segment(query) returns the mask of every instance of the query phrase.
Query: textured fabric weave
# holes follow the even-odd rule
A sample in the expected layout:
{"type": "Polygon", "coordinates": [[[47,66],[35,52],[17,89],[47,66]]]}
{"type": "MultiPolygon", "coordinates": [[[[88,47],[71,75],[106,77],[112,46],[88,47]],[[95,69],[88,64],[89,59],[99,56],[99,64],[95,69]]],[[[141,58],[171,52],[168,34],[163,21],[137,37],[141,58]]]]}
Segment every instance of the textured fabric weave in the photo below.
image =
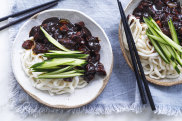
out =
{"type": "MultiPolygon", "coordinates": [[[[119,24],[120,16],[116,0],[63,0],[54,8],[69,9],[75,9],[83,12],[88,15],[96,21],[106,32],[112,45],[114,56],[114,63],[113,72],[110,80],[104,91],[95,101],[90,104],[80,108],[67,110],[58,109],[50,108],[37,102],[37,101],[33,99],[27,94],[23,90],[17,82],[14,77],[12,71],[10,76],[11,90],[12,88],[11,100],[13,108],[18,112],[22,113],[24,115],[37,115],[46,112],[59,112],[57,113],[65,112],[80,113],[103,114],[107,114],[112,112],[131,111],[137,112],[141,112],[143,107],[141,104],[140,96],[136,84],[136,80],[134,74],[129,67],[123,57],[121,51],[119,44],[118,37],[118,28],[119,24]]],[[[157,109],[156,113],[170,115],[176,115],[181,114],[182,108],[182,85],[175,86],[171,87],[163,87],[149,84],[155,104],[157,109]]],[[[50,0],[12,0],[11,9],[12,7],[12,12],[16,12],[48,1],[50,0]]],[[[13,41],[20,27],[24,22],[21,23],[9,28],[11,43],[13,41]]],[[[130,0],[121,0],[124,7],[128,4],[130,0]]],[[[13,21],[13,18],[10,18],[9,21],[13,21]]]]}

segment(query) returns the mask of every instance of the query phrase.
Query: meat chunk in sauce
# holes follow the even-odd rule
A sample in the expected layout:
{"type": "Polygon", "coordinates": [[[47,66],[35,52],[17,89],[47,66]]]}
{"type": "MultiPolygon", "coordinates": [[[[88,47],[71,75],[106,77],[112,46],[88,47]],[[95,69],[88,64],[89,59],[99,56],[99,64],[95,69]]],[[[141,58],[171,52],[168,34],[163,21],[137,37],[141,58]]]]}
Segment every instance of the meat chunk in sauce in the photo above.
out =
{"type": "Polygon", "coordinates": [[[98,38],[95,37],[91,37],[88,41],[88,46],[91,51],[99,52],[101,47],[100,46],[98,38]]]}
{"type": "Polygon", "coordinates": [[[106,72],[102,63],[99,62],[96,67],[96,72],[101,75],[106,75],[106,72]]]}
{"type": "Polygon", "coordinates": [[[48,49],[45,44],[40,43],[36,43],[35,48],[34,46],[33,50],[35,54],[44,53],[48,52],[48,49]]]}
{"type": "Polygon", "coordinates": [[[31,49],[34,44],[35,43],[31,40],[28,40],[24,41],[24,43],[22,45],[23,48],[26,49],[31,49]]]}
{"type": "Polygon", "coordinates": [[[85,28],[85,25],[83,21],[80,22],[76,23],[75,24],[75,30],[77,31],[81,31],[84,26],[85,28]]]}
{"type": "Polygon", "coordinates": [[[70,39],[71,38],[60,38],[62,39],[58,39],[58,42],[65,46],[65,47],[69,49],[73,49],[75,47],[76,43],[75,41],[70,39]]]}
{"type": "Polygon", "coordinates": [[[94,64],[90,63],[88,63],[85,67],[86,73],[89,74],[95,74],[96,73],[94,64]]]}

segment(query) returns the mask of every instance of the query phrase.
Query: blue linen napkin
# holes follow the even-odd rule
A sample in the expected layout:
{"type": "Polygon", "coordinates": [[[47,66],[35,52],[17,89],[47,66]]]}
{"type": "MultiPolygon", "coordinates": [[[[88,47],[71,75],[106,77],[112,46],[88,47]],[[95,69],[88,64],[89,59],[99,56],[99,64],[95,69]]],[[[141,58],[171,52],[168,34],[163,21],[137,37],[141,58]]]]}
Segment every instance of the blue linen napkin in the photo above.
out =
{"type": "MultiPolygon", "coordinates": [[[[141,112],[143,108],[137,86],[136,85],[136,80],[134,74],[126,63],[122,55],[118,39],[118,29],[120,18],[120,16],[116,0],[63,0],[54,8],[58,8],[65,9],[63,8],[71,9],[75,9],[81,11],[85,13],[95,20],[106,32],[112,45],[114,56],[114,63],[113,72],[110,80],[103,93],[93,102],[87,105],[80,108],[67,110],[51,108],[41,104],[35,100],[31,98],[28,94],[26,94],[17,82],[12,72],[11,73],[10,80],[12,92],[11,96],[11,100],[13,108],[18,112],[22,113],[24,115],[37,115],[46,112],[59,112],[57,113],[66,112],[80,113],[103,114],[108,114],[112,112],[131,111],[137,112],[141,112]]],[[[163,87],[150,84],[150,87],[157,110],[154,112],[160,114],[173,115],[177,115],[182,114],[182,85],[175,86],[169,87],[163,87]]],[[[12,13],[46,2],[51,0],[15,0],[17,1],[12,0],[11,7],[12,13]]],[[[20,22],[22,23],[15,25],[9,29],[11,42],[13,41],[17,33],[19,28],[24,22],[20,22]]],[[[130,2],[127,0],[122,0],[124,8],[130,2]]],[[[12,17],[9,21],[13,21],[12,17]]]]}

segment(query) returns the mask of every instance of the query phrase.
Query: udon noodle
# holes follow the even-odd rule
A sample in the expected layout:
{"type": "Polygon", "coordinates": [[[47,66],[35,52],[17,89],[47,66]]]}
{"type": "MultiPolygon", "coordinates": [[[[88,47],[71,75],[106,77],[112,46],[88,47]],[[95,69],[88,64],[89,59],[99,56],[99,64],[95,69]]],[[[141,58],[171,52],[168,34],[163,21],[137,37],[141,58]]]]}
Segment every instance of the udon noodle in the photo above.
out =
{"type": "Polygon", "coordinates": [[[42,73],[43,72],[31,72],[33,71],[29,68],[34,64],[40,62],[41,62],[46,59],[46,58],[42,56],[42,54],[35,55],[32,51],[33,50],[25,50],[21,53],[22,55],[22,59],[21,57],[22,65],[22,66],[25,72],[29,78],[29,79],[34,87],[40,90],[48,91],[50,95],[59,94],[67,93],[71,93],[74,92],[75,88],[82,88],[86,86],[87,84],[87,82],[83,80],[83,78],[77,76],[76,78],[75,76],[71,82],[65,81],[62,79],[37,79],[38,75],[42,73]]]}
{"type": "MultiPolygon", "coordinates": [[[[145,75],[147,75],[151,78],[155,79],[172,78],[177,78],[179,75],[174,69],[172,65],[168,64],[166,64],[155,50],[153,46],[150,44],[150,40],[148,38],[146,34],[147,26],[145,23],[140,23],[140,20],[131,15],[130,16],[128,22],[130,26],[133,36],[136,46],[137,49],[141,60],[142,66],[143,66],[145,75]]],[[[124,33],[124,40],[123,38],[125,48],[128,50],[128,46],[125,35],[124,33]]],[[[179,68],[181,69],[180,66],[179,68]]]]}

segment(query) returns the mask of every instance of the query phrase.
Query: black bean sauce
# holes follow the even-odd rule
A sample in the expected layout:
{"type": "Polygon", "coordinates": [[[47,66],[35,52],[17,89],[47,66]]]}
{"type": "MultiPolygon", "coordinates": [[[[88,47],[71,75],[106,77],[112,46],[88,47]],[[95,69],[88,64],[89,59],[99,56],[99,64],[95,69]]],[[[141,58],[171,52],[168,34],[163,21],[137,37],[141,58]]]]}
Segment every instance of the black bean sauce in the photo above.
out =
{"type": "Polygon", "coordinates": [[[142,0],[137,7],[133,12],[133,15],[140,19],[141,22],[143,22],[143,16],[146,17],[147,17],[151,16],[156,22],[164,33],[170,37],[170,31],[168,26],[168,22],[170,19],[171,18],[173,22],[179,38],[181,44],[182,36],[182,16],[180,2],[179,2],[176,0],[142,0]]]}
{"type": "MultiPolygon", "coordinates": [[[[29,34],[30,38],[32,35],[34,38],[35,45],[34,46],[32,45],[31,47],[26,47],[26,45],[30,45],[25,43],[23,47],[23,48],[28,49],[30,49],[33,46],[33,52],[36,54],[49,52],[47,51],[50,50],[59,50],[53,44],[48,41],[40,29],[40,26],[41,26],[56,40],[67,48],[71,50],[75,50],[84,51],[82,52],[89,55],[88,59],[87,57],[88,64],[83,67],[77,67],[77,68],[86,70],[84,75],[83,78],[88,82],[94,78],[96,73],[97,74],[102,75],[106,75],[106,72],[103,65],[100,61],[100,56],[99,52],[101,48],[100,44],[99,43],[99,39],[96,37],[92,36],[91,32],[86,28],[84,22],[80,22],[73,24],[68,20],[64,19],[58,19],[57,17],[53,17],[47,19],[43,21],[41,25],[39,26],[36,26],[32,28],[29,34]]],[[[65,81],[70,81],[73,79],[71,78],[66,78],[65,81]]]]}

